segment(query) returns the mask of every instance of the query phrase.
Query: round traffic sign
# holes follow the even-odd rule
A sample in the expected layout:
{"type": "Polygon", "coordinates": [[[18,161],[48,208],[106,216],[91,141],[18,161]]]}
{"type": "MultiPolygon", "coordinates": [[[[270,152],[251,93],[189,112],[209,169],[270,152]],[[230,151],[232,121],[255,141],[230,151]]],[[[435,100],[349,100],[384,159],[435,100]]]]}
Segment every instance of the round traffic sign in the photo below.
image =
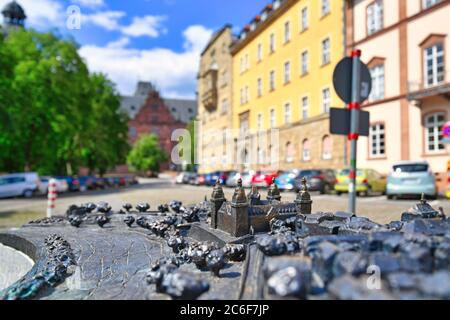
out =
{"type": "MultiPolygon", "coordinates": [[[[349,57],[346,57],[339,62],[334,71],[333,76],[333,82],[335,90],[338,95],[344,102],[348,104],[352,102],[352,69],[353,59],[349,57]]],[[[360,89],[361,103],[368,99],[372,89],[372,80],[370,72],[368,68],[365,64],[360,61],[361,67],[361,84],[360,89]]]]}

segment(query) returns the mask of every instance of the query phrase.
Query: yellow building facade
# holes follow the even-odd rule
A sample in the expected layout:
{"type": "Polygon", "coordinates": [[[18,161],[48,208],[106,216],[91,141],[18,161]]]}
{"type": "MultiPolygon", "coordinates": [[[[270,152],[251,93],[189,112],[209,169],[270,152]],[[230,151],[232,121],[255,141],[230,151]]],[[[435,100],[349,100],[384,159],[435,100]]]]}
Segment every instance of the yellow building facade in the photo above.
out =
{"type": "Polygon", "coordinates": [[[201,55],[198,77],[198,114],[200,139],[198,139],[197,152],[199,160],[199,173],[209,173],[217,171],[228,171],[234,169],[234,163],[229,161],[223,137],[225,132],[233,128],[232,117],[232,57],[230,51],[230,47],[234,39],[230,25],[226,25],[214,34],[201,55]]]}
{"type": "MultiPolygon", "coordinates": [[[[329,135],[329,107],[344,107],[343,103],[338,97],[333,89],[332,76],[335,66],[345,54],[345,13],[344,0],[276,0],[268,6],[246,26],[233,46],[231,52],[233,56],[233,112],[232,119],[234,128],[249,129],[251,133],[273,129],[279,129],[278,155],[281,169],[330,168],[340,168],[345,165],[346,138],[329,135]]],[[[272,146],[259,146],[257,157],[267,159],[273,157],[272,146]]],[[[257,165],[247,165],[245,169],[263,169],[267,164],[258,163],[257,165]]]]}

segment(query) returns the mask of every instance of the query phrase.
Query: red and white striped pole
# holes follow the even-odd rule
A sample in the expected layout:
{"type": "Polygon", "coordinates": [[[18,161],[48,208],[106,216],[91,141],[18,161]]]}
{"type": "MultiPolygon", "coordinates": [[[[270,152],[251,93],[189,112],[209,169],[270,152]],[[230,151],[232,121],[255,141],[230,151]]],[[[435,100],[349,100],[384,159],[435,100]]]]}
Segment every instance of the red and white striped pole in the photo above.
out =
{"type": "Polygon", "coordinates": [[[51,218],[53,214],[53,212],[55,208],[55,204],[57,197],[57,182],[55,179],[51,179],[49,180],[48,195],[48,199],[47,214],[47,218],[51,218]]]}

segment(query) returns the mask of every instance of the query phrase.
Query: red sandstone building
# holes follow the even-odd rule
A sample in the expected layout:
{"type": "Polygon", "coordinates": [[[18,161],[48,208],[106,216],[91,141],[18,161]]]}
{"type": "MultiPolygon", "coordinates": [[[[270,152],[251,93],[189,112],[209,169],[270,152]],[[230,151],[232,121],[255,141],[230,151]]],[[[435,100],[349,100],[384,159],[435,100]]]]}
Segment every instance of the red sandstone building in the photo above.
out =
{"type": "MultiPolygon", "coordinates": [[[[197,104],[195,100],[165,99],[161,97],[159,93],[151,83],[139,82],[136,89],[134,96],[122,97],[122,110],[126,112],[130,117],[129,126],[129,141],[132,146],[142,135],[149,134],[156,134],[159,138],[160,146],[170,156],[175,143],[171,141],[172,132],[177,129],[185,128],[189,122],[195,119],[197,112],[197,104]]],[[[167,170],[172,168],[170,161],[161,166],[161,170],[167,170]]]]}

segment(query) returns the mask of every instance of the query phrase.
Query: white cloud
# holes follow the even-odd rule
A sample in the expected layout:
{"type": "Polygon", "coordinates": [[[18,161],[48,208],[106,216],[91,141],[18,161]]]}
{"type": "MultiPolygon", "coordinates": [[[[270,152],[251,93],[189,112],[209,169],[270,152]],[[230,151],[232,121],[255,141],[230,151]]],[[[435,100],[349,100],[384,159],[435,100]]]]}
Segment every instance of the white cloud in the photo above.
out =
{"type": "Polygon", "coordinates": [[[83,23],[89,23],[103,28],[109,31],[118,31],[127,36],[135,37],[148,36],[146,37],[157,38],[161,34],[167,33],[167,31],[162,24],[167,18],[164,16],[155,16],[149,15],[141,17],[134,17],[130,25],[121,25],[120,20],[127,15],[125,11],[101,11],[95,13],[82,15],[82,19],[83,23]]]}
{"type": "Polygon", "coordinates": [[[123,47],[129,43],[123,38],[104,47],[89,45],[80,48],[80,53],[88,63],[90,70],[106,73],[118,86],[119,91],[123,94],[131,94],[134,90],[137,81],[141,80],[146,81],[152,81],[161,90],[164,95],[172,97],[195,97],[195,87],[201,51],[207,43],[213,31],[198,25],[187,28],[183,33],[185,40],[184,51],[178,52],[163,48],[158,48],[143,50],[133,49],[123,47]]]}
{"type": "MultiPolygon", "coordinates": [[[[54,26],[56,27],[64,25],[65,20],[66,16],[65,10],[59,2],[55,0],[20,0],[19,3],[24,9],[27,16],[27,20],[26,21],[27,25],[34,27],[43,27],[54,26]]],[[[0,0],[0,8],[2,9],[8,3],[12,0],[0,0]]]]}
{"type": "Polygon", "coordinates": [[[166,20],[166,16],[154,16],[149,15],[142,17],[134,17],[132,23],[128,26],[121,28],[122,33],[134,37],[147,36],[153,38],[159,37],[160,33],[165,33],[168,31],[162,26],[162,22],[166,20]]]}
{"type": "Polygon", "coordinates": [[[90,8],[96,8],[101,7],[105,5],[104,0],[72,0],[73,3],[90,8]]]}
{"type": "Polygon", "coordinates": [[[121,27],[118,21],[126,15],[126,13],[122,11],[103,11],[91,14],[82,14],[82,23],[90,23],[101,27],[109,31],[119,30],[121,27]]]}
{"type": "Polygon", "coordinates": [[[127,46],[130,42],[130,39],[127,37],[123,37],[115,41],[111,42],[107,44],[107,47],[110,48],[123,48],[127,46]]]}

